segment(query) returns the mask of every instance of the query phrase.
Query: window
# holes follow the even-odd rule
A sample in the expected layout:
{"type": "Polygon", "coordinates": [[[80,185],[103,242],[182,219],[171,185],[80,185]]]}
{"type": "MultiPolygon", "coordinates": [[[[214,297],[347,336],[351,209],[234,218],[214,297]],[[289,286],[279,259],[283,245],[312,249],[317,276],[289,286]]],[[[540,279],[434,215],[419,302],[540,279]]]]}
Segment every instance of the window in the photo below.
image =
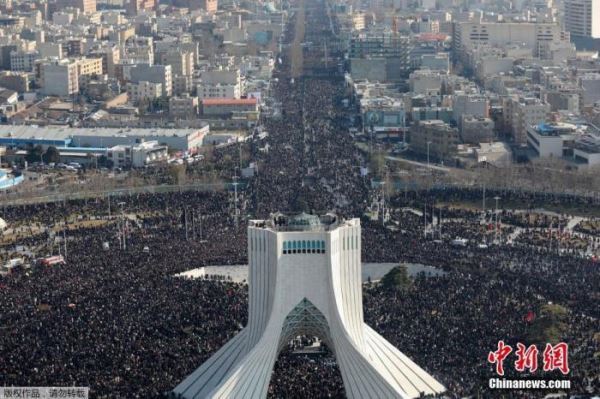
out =
{"type": "MultiPolygon", "coordinates": [[[[282,253],[285,255],[289,254],[304,253],[313,254],[317,253],[324,254],[325,252],[325,241],[319,240],[295,240],[293,241],[284,241],[282,245],[282,253]]],[[[260,248],[266,251],[266,240],[260,242],[259,241],[255,242],[251,241],[251,249],[256,248],[260,248]]]]}

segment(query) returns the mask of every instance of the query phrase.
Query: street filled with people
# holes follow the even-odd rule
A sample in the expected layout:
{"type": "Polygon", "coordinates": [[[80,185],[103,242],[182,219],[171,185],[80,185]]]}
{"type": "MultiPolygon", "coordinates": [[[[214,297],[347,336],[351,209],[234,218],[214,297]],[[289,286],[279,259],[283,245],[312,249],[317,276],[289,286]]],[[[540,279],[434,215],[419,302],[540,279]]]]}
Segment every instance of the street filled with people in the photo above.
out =
{"type": "MultiPolygon", "coordinates": [[[[486,360],[501,339],[516,348],[516,343],[546,345],[545,338],[569,343],[570,375],[538,370],[534,378],[571,380],[573,394],[600,393],[600,291],[600,264],[598,260],[600,203],[596,199],[565,194],[539,194],[525,191],[487,190],[488,208],[485,212],[473,204],[482,202],[482,189],[469,187],[421,189],[387,194],[385,206],[373,217],[373,199],[380,193],[371,183],[372,175],[360,173],[369,161],[344,128],[348,114],[340,104],[347,94],[342,76],[323,77],[310,75],[290,79],[290,70],[298,60],[283,54],[272,80],[273,95],[281,102],[281,117],[265,119],[241,149],[236,146],[214,148],[206,159],[215,178],[229,179],[240,174],[238,164],[255,162],[258,172],[235,188],[228,184],[223,191],[181,191],[112,196],[17,206],[3,206],[0,216],[9,224],[0,239],[0,264],[19,257],[27,267],[0,276],[0,386],[88,386],[92,398],[157,398],[165,395],[245,326],[247,319],[247,285],[216,278],[184,279],[175,274],[206,265],[247,264],[246,220],[266,218],[273,212],[336,212],[339,216],[362,218],[362,262],[405,262],[432,266],[444,273],[434,276],[417,276],[409,286],[393,290],[374,281],[364,285],[364,321],[446,386],[448,399],[468,396],[530,398],[544,397],[541,392],[495,392],[488,389],[487,380],[496,376],[493,365],[486,360]],[[551,337],[539,332],[539,322],[547,319],[548,305],[558,305],[563,313],[551,337]],[[38,259],[60,254],[65,262],[42,266],[38,259]],[[577,219],[570,212],[583,207],[594,216],[577,219]],[[495,196],[503,203],[498,211],[491,205],[495,196]]],[[[333,350],[308,355],[289,347],[280,356],[272,373],[269,398],[344,398],[344,388],[333,350]]],[[[306,1],[306,17],[314,27],[329,23],[321,1],[306,1]]],[[[510,376],[527,377],[514,371],[512,356],[505,365],[510,376]]],[[[191,179],[204,173],[203,166],[186,171],[191,179]]],[[[293,17],[285,40],[295,43],[293,17]]],[[[319,56],[307,53],[304,60],[319,56]]]]}

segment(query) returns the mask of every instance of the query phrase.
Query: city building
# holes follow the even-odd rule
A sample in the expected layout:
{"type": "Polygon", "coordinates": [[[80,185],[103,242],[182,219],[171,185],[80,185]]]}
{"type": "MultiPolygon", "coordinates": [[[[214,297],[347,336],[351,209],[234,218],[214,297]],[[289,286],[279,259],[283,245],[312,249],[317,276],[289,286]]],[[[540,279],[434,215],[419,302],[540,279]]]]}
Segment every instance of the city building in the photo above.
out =
{"type": "Polygon", "coordinates": [[[173,76],[190,76],[193,74],[195,62],[194,61],[194,53],[191,51],[186,51],[179,49],[174,49],[160,54],[160,63],[163,65],[170,65],[173,76]]]}
{"type": "Polygon", "coordinates": [[[239,69],[219,69],[202,72],[200,82],[196,85],[197,94],[200,99],[209,98],[230,98],[239,99],[244,93],[244,83],[239,69]]]}
{"type": "Polygon", "coordinates": [[[58,0],[57,5],[58,9],[64,9],[69,7],[79,9],[82,13],[87,14],[91,14],[96,12],[96,0],[58,0]]]}
{"type": "Polygon", "coordinates": [[[29,79],[27,73],[21,72],[1,71],[0,74],[0,87],[2,87],[13,90],[19,93],[29,92],[30,88],[30,84],[29,79]]]}
{"type": "Polygon", "coordinates": [[[199,106],[198,97],[194,97],[187,95],[186,96],[176,97],[171,97],[169,100],[169,114],[174,117],[187,119],[192,118],[196,118],[198,115],[199,106]]]}
{"type": "Polygon", "coordinates": [[[77,63],[69,60],[61,60],[59,61],[51,61],[42,63],[39,67],[39,80],[41,88],[41,92],[46,95],[50,95],[62,97],[67,97],[79,93],[79,88],[78,67],[77,63]]]}
{"type": "Polygon", "coordinates": [[[424,69],[428,69],[448,73],[450,72],[450,66],[449,53],[438,53],[434,54],[425,54],[421,55],[420,67],[424,69]]]}
{"type": "Polygon", "coordinates": [[[155,83],[160,83],[162,86],[162,95],[169,98],[172,94],[172,69],[170,65],[155,65],[139,64],[129,69],[130,77],[130,82],[137,83],[143,81],[155,83]]]}
{"type": "Polygon", "coordinates": [[[155,0],[126,0],[124,3],[128,15],[136,16],[140,11],[148,10],[152,10],[156,7],[155,0]]]}
{"type": "Polygon", "coordinates": [[[411,52],[414,46],[410,37],[397,35],[390,33],[362,33],[351,38],[349,49],[350,66],[353,79],[358,80],[381,81],[399,81],[407,77],[412,69],[411,56],[411,52]]]}
{"type": "Polygon", "coordinates": [[[534,97],[522,97],[509,97],[503,99],[503,115],[504,125],[508,133],[512,135],[514,142],[518,144],[527,144],[527,129],[531,126],[546,122],[549,116],[550,110],[550,105],[534,97]]]}
{"type": "Polygon", "coordinates": [[[441,96],[442,85],[444,77],[444,74],[438,71],[433,71],[426,69],[420,69],[422,70],[417,70],[411,73],[409,77],[409,85],[410,91],[416,94],[422,94],[426,96],[441,96]]]}
{"type": "Polygon", "coordinates": [[[26,148],[31,145],[40,145],[44,148],[51,146],[67,148],[71,151],[73,147],[82,148],[107,148],[119,145],[133,145],[148,141],[156,141],[178,151],[196,152],[202,145],[203,139],[209,132],[209,126],[193,129],[143,128],[90,128],[54,126],[4,125],[0,125],[0,146],[5,146],[11,148],[26,148]]]}
{"type": "Polygon", "coordinates": [[[103,65],[102,58],[83,58],[76,61],[78,77],[80,78],[87,75],[92,76],[98,76],[103,74],[103,65]]]}
{"type": "Polygon", "coordinates": [[[504,21],[500,22],[490,21],[473,21],[465,22],[461,21],[454,24],[453,48],[457,55],[461,56],[469,49],[481,46],[503,47],[509,44],[518,44],[522,46],[533,50],[534,55],[538,55],[540,47],[545,43],[552,42],[568,41],[568,35],[563,32],[558,24],[554,22],[510,22],[504,21]]]}
{"type": "Polygon", "coordinates": [[[466,94],[458,92],[454,94],[452,98],[453,118],[459,127],[459,129],[462,122],[461,115],[470,115],[485,118],[489,117],[489,101],[487,97],[479,94],[466,94]]]}
{"type": "Polygon", "coordinates": [[[596,128],[594,131],[585,134],[576,139],[572,146],[573,148],[573,159],[576,164],[580,166],[592,167],[600,165],[600,134],[596,128]]]}
{"type": "Polygon", "coordinates": [[[343,380],[347,397],[354,399],[383,398],[414,398],[441,393],[446,389],[431,376],[363,322],[361,264],[361,232],[359,219],[343,220],[332,214],[322,216],[303,214],[290,217],[275,213],[270,219],[249,221],[248,231],[249,277],[248,324],[239,333],[174,389],[174,394],[184,399],[199,398],[266,398],[274,365],[279,353],[292,338],[303,335],[318,336],[334,352],[343,380]]]}
{"type": "Polygon", "coordinates": [[[207,98],[201,100],[202,110],[202,114],[208,116],[213,115],[228,116],[234,113],[254,112],[258,112],[258,103],[256,98],[239,99],[225,98],[207,98]]]}
{"type": "Polygon", "coordinates": [[[554,157],[559,158],[563,157],[564,145],[565,141],[573,141],[578,129],[576,125],[565,123],[541,123],[537,125],[532,125],[527,128],[527,144],[536,152],[539,157],[554,157]]]}
{"type": "Polygon", "coordinates": [[[163,91],[161,83],[156,83],[145,81],[140,81],[136,83],[127,83],[126,89],[129,101],[134,104],[138,104],[142,102],[150,102],[159,98],[163,97],[163,91]]]}
{"type": "Polygon", "coordinates": [[[495,142],[487,143],[481,142],[478,148],[475,148],[475,155],[478,163],[484,163],[498,167],[508,167],[512,162],[512,153],[509,146],[505,143],[501,142],[495,142]]]}
{"type": "Polygon", "coordinates": [[[495,137],[494,122],[492,119],[480,116],[468,115],[463,114],[460,119],[459,130],[462,141],[469,144],[478,144],[484,142],[489,142],[493,141],[495,137]]]}
{"type": "Polygon", "coordinates": [[[156,141],[146,141],[139,144],[131,145],[117,145],[107,149],[107,158],[113,162],[113,166],[118,167],[130,167],[139,168],[149,164],[168,160],[168,147],[165,145],[161,145],[156,141]]]}
{"type": "Polygon", "coordinates": [[[10,70],[17,72],[29,72],[33,71],[36,60],[40,57],[37,51],[14,51],[10,53],[10,70]]]}
{"type": "Polygon", "coordinates": [[[428,159],[445,160],[452,159],[455,155],[457,151],[457,147],[459,140],[458,130],[441,120],[427,120],[417,122],[411,127],[410,144],[411,150],[419,155],[428,157],[428,159]]]}
{"type": "Polygon", "coordinates": [[[577,37],[600,38],[600,0],[566,0],[563,2],[564,8],[564,23],[565,29],[569,32],[572,37],[577,37]]]}
{"type": "Polygon", "coordinates": [[[582,90],[582,101],[584,106],[594,105],[595,103],[600,102],[600,73],[586,73],[578,76],[578,82],[579,86],[582,90]]]}

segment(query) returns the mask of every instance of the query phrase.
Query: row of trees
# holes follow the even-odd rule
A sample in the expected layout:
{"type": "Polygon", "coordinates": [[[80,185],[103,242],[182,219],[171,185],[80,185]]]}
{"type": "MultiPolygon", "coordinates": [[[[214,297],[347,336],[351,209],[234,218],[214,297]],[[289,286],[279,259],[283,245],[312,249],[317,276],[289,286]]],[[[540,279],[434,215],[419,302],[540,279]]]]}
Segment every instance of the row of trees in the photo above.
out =
{"type": "MultiPolygon", "coordinates": [[[[40,144],[35,146],[31,146],[27,149],[27,153],[25,159],[28,163],[41,162],[47,164],[52,163],[56,163],[60,162],[60,154],[57,148],[53,146],[49,146],[45,152],[40,144]]],[[[97,163],[97,167],[104,167],[111,168],[113,165],[113,161],[107,158],[106,155],[103,155],[98,158],[97,163]]]]}
{"type": "Polygon", "coordinates": [[[40,144],[35,146],[30,146],[27,151],[27,155],[25,156],[25,160],[29,163],[39,162],[50,163],[58,163],[60,160],[60,156],[59,152],[56,147],[50,145],[44,153],[43,148],[40,144]]]}

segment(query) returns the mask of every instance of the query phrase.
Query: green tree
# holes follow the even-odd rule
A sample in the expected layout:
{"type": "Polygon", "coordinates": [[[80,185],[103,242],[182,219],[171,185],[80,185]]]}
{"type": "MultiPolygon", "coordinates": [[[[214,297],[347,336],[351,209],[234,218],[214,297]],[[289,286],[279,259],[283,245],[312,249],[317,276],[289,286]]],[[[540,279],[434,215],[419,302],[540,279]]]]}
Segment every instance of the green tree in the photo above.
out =
{"type": "Polygon", "coordinates": [[[382,283],[385,288],[390,289],[400,290],[402,291],[408,289],[412,285],[412,281],[409,276],[407,269],[405,265],[399,265],[390,270],[382,279],[382,283]]]}
{"type": "Polygon", "coordinates": [[[111,160],[105,155],[101,155],[98,159],[98,166],[101,167],[112,168],[114,164],[115,163],[111,160]]]}
{"type": "Polygon", "coordinates": [[[28,163],[39,162],[42,160],[43,149],[41,145],[36,145],[35,147],[33,146],[29,146],[26,157],[25,158],[28,163]]]}
{"type": "Polygon", "coordinates": [[[385,155],[383,151],[374,151],[370,157],[370,169],[374,176],[381,178],[383,176],[386,163],[385,160],[385,155]]]}
{"type": "Polygon", "coordinates": [[[550,343],[557,343],[561,341],[568,328],[566,321],[568,312],[566,308],[557,304],[546,304],[540,309],[539,316],[532,321],[528,334],[529,341],[541,344],[550,343]]]}
{"type": "Polygon", "coordinates": [[[42,157],[44,162],[47,163],[58,163],[60,160],[60,154],[56,147],[52,146],[49,146],[46,151],[43,155],[42,157]]]}

